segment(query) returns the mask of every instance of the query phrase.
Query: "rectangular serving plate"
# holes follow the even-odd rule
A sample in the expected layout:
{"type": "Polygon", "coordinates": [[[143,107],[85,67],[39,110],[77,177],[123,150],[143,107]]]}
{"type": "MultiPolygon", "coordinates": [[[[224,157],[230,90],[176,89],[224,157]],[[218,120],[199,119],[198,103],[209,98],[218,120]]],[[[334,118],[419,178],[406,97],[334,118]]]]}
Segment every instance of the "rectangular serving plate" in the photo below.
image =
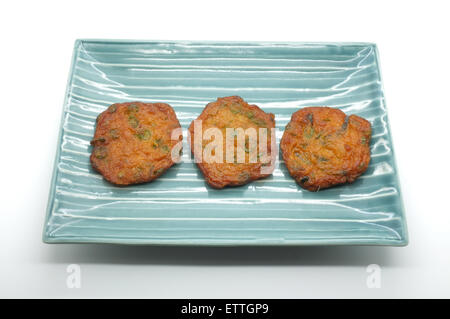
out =
{"type": "Polygon", "coordinates": [[[379,245],[403,246],[408,242],[406,224],[381,80],[376,44],[367,43],[299,43],[82,40],[76,40],[67,89],[43,235],[45,243],[93,243],[196,245],[379,245]],[[192,159],[186,140],[186,129],[208,102],[230,95],[239,95],[247,101],[275,114],[278,146],[284,129],[294,111],[306,106],[332,106],[350,114],[362,116],[371,122],[373,133],[371,144],[372,160],[366,173],[353,183],[315,192],[309,192],[299,187],[290,176],[279,156],[272,176],[240,187],[217,190],[208,187],[192,159]],[[184,160],[152,183],[123,187],[112,186],[91,169],[89,158],[96,117],[112,103],[129,101],[166,102],[174,107],[184,131],[184,160]]]}

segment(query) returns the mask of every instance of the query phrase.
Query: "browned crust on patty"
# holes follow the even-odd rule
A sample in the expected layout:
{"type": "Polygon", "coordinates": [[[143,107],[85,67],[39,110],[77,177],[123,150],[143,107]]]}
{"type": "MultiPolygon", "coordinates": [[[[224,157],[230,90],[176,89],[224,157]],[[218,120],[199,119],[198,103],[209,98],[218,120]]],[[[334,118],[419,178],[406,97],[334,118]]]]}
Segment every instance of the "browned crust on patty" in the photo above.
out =
{"type": "Polygon", "coordinates": [[[367,170],[370,160],[371,125],[367,120],[355,115],[346,116],[341,110],[327,107],[306,107],[295,112],[285,129],[280,146],[285,164],[290,174],[300,186],[310,191],[316,191],[340,184],[351,183],[367,170]]]}
{"type": "Polygon", "coordinates": [[[171,150],[182,139],[181,135],[178,140],[171,140],[171,134],[174,129],[181,127],[174,111],[170,105],[162,103],[127,102],[129,103],[117,103],[112,105],[98,116],[94,137],[91,143],[93,147],[90,159],[92,167],[111,183],[118,185],[126,185],[149,182],[157,178],[174,164],[171,154],[171,150]]]}
{"type": "MultiPolygon", "coordinates": [[[[230,96],[228,97],[218,98],[217,101],[208,104],[197,119],[202,121],[202,128],[203,132],[209,128],[216,127],[222,131],[224,151],[225,147],[226,128],[254,128],[258,133],[259,127],[264,127],[268,128],[267,153],[271,154],[272,150],[271,143],[270,129],[275,127],[274,115],[270,113],[266,113],[256,105],[250,105],[238,96],[230,96]]],[[[204,162],[196,163],[202,172],[207,183],[214,188],[222,188],[228,186],[234,186],[243,185],[255,180],[271,175],[273,168],[267,173],[261,174],[262,166],[269,165],[258,158],[257,163],[250,163],[248,154],[246,154],[245,163],[225,163],[226,154],[223,155],[224,163],[208,163],[204,162]]],[[[194,155],[194,122],[192,122],[189,129],[191,140],[191,150],[194,155]]],[[[202,150],[206,143],[210,141],[203,141],[202,150]]],[[[237,151],[237,144],[235,144],[235,155],[237,151]]]]}

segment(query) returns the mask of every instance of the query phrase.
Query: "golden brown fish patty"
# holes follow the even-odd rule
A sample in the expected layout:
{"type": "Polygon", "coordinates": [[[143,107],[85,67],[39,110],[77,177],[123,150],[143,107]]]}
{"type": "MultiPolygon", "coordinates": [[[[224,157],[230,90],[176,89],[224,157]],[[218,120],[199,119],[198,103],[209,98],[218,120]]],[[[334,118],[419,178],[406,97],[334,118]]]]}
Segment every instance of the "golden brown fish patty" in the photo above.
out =
{"type": "Polygon", "coordinates": [[[325,107],[306,107],[294,113],[284,132],[280,146],[285,164],[291,176],[304,188],[311,191],[316,191],[336,185],[346,183],[351,183],[367,170],[370,160],[371,125],[367,120],[355,115],[346,116],[341,110],[325,107]]]}
{"type": "Polygon", "coordinates": [[[117,185],[127,185],[152,181],[158,177],[166,170],[174,164],[171,154],[172,148],[183,138],[180,135],[178,140],[171,140],[171,134],[174,129],[180,128],[179,122],[171,106],[163,103],[151,103],[132,102],[113,104],[98,116],[94,138],[91,142],[93,148],[90,160],[93,168],[103,175],[106,180],[117,185]]]}
{"type": "MultiPolygon", "coordinates": [[[[214,188],[222,188],[226,186],[236,186],[245,184],[257,179],[271,175],[273,168],[269,159],[260,154],[267,154],[270,158],[271,152],[271,129],[275,127],[274,115],[270,113],[266,113],[255,105],[250,105],[240,97],[236,96],[217,98],[217,101],[209,103],[204,109],[197,120],[201,120],[202,126],[202,137],[205,130],[212,128],[217,128],[222,132],[223,140],[223,162],[215,163],[209,163],[202,159],[202,162],[197,163],[204,176],[207,183],[214,188]],[[231,162],[226,161],[226,128],[242,128],[244,131],[252,127],[257,132],[256,137],[257,143],[249,143],[249,138],[245,136],[245,141],[243,147],[239,146],[236,138],[233,137],[234,143],[230,144],[234,150],[234,156],[231,162]],[[259,128],[267,128],[267,152],[261,151],[259,147],[255,148],[255,144],[259,145],[260,137],[259,128]],[[243,162],[237,157],[238,149],[245,157],[243,162]]],[[[194,150],[194,120],[189,127],[191,139],[191,148],[192,152],[196,158],[194,150]]],[[[202,155],[206,145],[214,139],[202,140],[201,145],[202,155]]]]}

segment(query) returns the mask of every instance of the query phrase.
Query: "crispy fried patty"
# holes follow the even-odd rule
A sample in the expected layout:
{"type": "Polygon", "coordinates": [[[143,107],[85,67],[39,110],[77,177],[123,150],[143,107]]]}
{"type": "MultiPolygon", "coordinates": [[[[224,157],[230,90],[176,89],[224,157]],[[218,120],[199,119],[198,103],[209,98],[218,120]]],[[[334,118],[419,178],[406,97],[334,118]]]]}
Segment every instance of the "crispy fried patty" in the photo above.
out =
{"type": "MultiPolygon", "coordinates": [[[[270,156],[271,152],[271,129],[275,127],[274,115],[270,113],[266,113],[255,105],[250,105],[241,98],[237,96],[229,96],[231,97],[218,98],[217,101],[209,103],[204,109],[197,120],[201,120],[202,126],[202,136],[205,131],[211,128],[217,128],[222,132],[223,140],[223,161],[218,163],[214,162],[208,162],[202,157],[202,161],[197,163],[204,176],[207,183],[214,188],[222,188],[226,186],[236,186],[245,184],[257,179],[265,177],[271,174],[273,170],[267,157],[261,155],[266,154],[270,156]],[[227,161],[226,140],[226,128],[242,128],[244,131],[250,128],[254,128],[256,132],[257,143],[249,142],[248,136],[245,137],[244,143],[238,144],[238,138],[234,138],[233,144],[229,144],[234,151],[231,155],[233,161],[227,161]],[[259,128],[267,128],[267,144],[266,153],[258,147],[260,136],[259,133],[259,128]],[[237,157],[238,152],[244,155],[244,159],[237,157]]],[[[198,157],[194,150],[195,146],[194,135],[194,120],[189,127],[191,139],[191,149],[198,162],[198,157]]],[[[203,155],[205,148],[214,138],[203,140],[202,138],[200,149],[203,155]]],[[[215,155],[215,150],[210,153],[215,155]]]]}
{"type": "Polygon", "coordinates": [[[311,191],[316,191],[340,184],[352,182],[367,170],[370,160],[370,153],[371,125],[367,120],[355,115],[348,116],[340,110],[327,107],[306,107],[294,113],[284,132],[280,145],[284,161],[291,176],[304,188],[311,191]]]}
{"type": "Polygon", "coordinates": [[[98,116],[94,138],[91,142],[93,148],[90,160],[93,168],[103,175],[106,180],[117,185],[127,185],[152,181],[158,177],[166,170],[174,164],[171,155],[172,148],[181,140],[182,136],[177,140],[171,140],[171,134],[174,129],[181,127],[174,111],[168,104],[160,103],[151,103],[131,102],[112,105],[98,116]]]}

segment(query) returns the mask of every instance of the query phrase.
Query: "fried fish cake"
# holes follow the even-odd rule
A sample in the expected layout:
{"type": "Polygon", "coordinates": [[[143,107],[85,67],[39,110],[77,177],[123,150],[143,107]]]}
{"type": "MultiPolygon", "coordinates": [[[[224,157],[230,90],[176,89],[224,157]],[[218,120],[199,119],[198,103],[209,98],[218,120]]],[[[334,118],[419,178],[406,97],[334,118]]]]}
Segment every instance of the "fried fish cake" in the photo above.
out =
{"type": "Polygon", "coordinates": [[[306,107],[294,113],[284,132],[280,146],[285,164],[290,174],[300,186],[310,191],[316,191],[340,184],[352,182],[367,170],[370,160],[371,125],[367,120],[355,115],[348,116],[340,110],[327,107],[306,107]]]}
{"type": "Polygon", "coordinates": [[[119,185],[127,185],[148,182],[157,178],[166,170],[174,164],[171,154],[172,149],[182,138],[181,134],[178,140],[172,140],[171,135],[174,129],[180,129],[180,124],[171,106],[163,103],[151,103],[131,102],[113,104],[98,116],[94,138],[91,142],[93,149],[90,158],[92,167],[111,183],[119,185]]]}
{"type": "Polygon", "coordinates": [[[257,179],[271,175],[273,170],[272,151],[272,130],[275,126],[274,115],[270,113],[266,113],[255,105],[250,105],[239,96],[231,96],[216,99],[218,100],[208,104],[197,119],[192,122],[189,128],[191,149],[199,167],[202,172],[207,183],[214,188],[220,189],[226,186],[234,186],[243,185],[257,179]],[[222,148],[216,148],[210,153],[214,156],[222,152],[222,159],[216,162],[208,161],[203,157],[199,160],[199,154],[204,155],[205,149],[212,139],[203,139],[204,136],[211,128],[221,133],[217,139],[221,138],[222,148]],[[227,151],[227,128],[235,131],[230,132],[231,142],[227,151]],[[201,123],[201,132],[195,132],[195,122],[201,123]],[[250,134],[243,134],[252,130],[257,133],[250,138],[250,134]],[[242,137],[239,144],[240,136],[234,136],[240,130],[242,137]],[[200,140],[195,140],[195,134],[199,134],[200,140]],[[196,147],[200,150],[198,155],[195,151],[196,147]],[[259,133],[261,128],[267,133],[259,133]],[[260,142],[267,147],[259,147],[260,142]]]}

